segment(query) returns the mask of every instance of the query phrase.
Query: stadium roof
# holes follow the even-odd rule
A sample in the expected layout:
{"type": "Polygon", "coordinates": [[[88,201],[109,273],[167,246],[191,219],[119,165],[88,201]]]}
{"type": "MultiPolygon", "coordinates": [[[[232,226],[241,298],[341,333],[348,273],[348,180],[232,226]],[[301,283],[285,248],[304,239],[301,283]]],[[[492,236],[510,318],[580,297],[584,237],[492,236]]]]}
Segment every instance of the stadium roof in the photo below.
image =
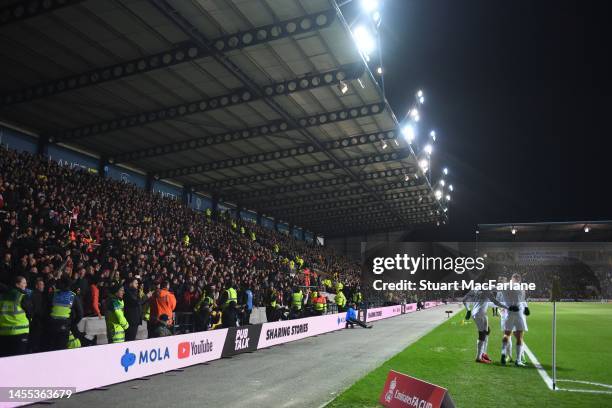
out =
{"type": "Polygon", "coordinates": [[[593,242],[612,241],[612,221],[576,221],[572,222],[549,222],[527,223],[501,224],[477,224],[478,240],[489,241],[557,242],[575,241],[588,242],[593,242]]]}
{"type": "Polygon", "coordinates": [[[0,119],[34,131],[41,140],[76,147],[99,156],[102,160],[140,170],[152,178],[168,180],[190,189],[328,236],[362,232],[405,229],[417,223],[445,221],[446,214],[420,170],[413,149],[400,136],[398,122],[354,41],[349,26],[334,0],[218,0],[214,1],[122,0],[102,1],[54,0],[6,1],[0,10],[0,28],[3,62],[0,66],[0,119]]]}

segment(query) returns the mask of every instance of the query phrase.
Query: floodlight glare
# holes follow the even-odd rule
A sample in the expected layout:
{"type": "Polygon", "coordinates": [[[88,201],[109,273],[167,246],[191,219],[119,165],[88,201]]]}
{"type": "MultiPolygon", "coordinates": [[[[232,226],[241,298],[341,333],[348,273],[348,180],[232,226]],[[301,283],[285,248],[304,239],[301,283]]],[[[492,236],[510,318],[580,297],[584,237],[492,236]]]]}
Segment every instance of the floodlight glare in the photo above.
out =
{"type": "Polygon", "coordinates": [[[370,53],[375,49],[375,42],[372,36],[368,30],[363,26],[359,26],[354,30],[353,35],[359,48],[366,56],[370,53]]]}
{"type": "Polygon", "coordinates": [[[419,116],[419,113],[417,109],[415,108],[410,111],[410,116],[414,118],[415,117],[419,116]]]}
{"type": "Polygon", "coordinates": [[[380,20],[381,16],[379,11],[375,11],[372,15],[374,22],[378,24],[378,23],[380,20]]]}
{"type": "Polygon", "coordinates": [[[384,140],[382,143],[382,148],[383,150],[386,149],[388,145],[387,144],[384,140]]]}
{"type": "Polygon", "coordinates": [[[584,227],[584,232],[587,233],[590,231],[590,228],[587,226],[584,227]]]}
{"type": "Polygon", "coordinates": [[[453,184],[449,185],[449,189],[452,193],[453,191],[453,185],[451,185],[453,184]]]}
{"type": "Polygon", "coordinates": [[[424,148],[423,150],[429,155],[431,155],[433,151],[433,146],[431,144],[427,144],[424,148]]]}
{"type": "Polygon", "coordinates": [[[438,201],[439,200],[442,198],[442,191],[440,190],[436,190],[434,194],[435,194],[435,197],[438,201]]]}
{"type": "Polygon", "coordinates": [[[419,103],[422,104],[423,104],[425,99],[423,98],[425,97],[420,97],[419,99],[419,103]]]}
{"type": "Polygon", "coordinates": [[[405,138],[407,142],[411,144],[415,139],[416,136],[414,127],[411,125],[407,125],[402,128],[402,133],[405,138]]]}
{"type": "Polygon", "coordinates": [[[443,188],[445,185],[445,180],[443,179],[442,178],[439,182],[439,183],[443,188]]]}
{"type": "Polygon", "coordinates": [[[446,200],[449,201],[451,200],[451,197],[448,193],[446,196],[446,200]]]}
{"type": "Polygon", "coordinates": [[[362,0],[361,3],[362,8],[368,13],[372,12],[378,9],[378,5],[379,1],[377,0],[362,0]]]}
{"type": "Polygon", "coordinates": [[[424,94],[422,90],[418,90],[417,95],[418,98],[424,97],[424,94]]]}
{"type": "Polygon", "coordinates": [[[428,169],[429,163],[430,162],[426,159],[421,159],[418,164],[422,171],[424,172],[428,169]]]}
{"type": "Polygon", "coordinates": [[[348,84],[346,82],[342,81],[339,82],[338,87],[341,93],[345,95],[348,90],[348,84]]]}
{"type": "Polygon", "coordinates": [[[517,231],[515,228],[512,228],[511,231],[512,235],[515,235],[517,231]]]}
{"type": "Polygon", "coordinates": [[[378,67],[377,69],[377,73],[380,75],[382,75],[383,69],[382,71],[382,67],[378,67]]]}
{"type": "Polygon", "coordinates": [[[443,170],[444,175],[448,175],[448,168],[445,167],[443,170]]]}

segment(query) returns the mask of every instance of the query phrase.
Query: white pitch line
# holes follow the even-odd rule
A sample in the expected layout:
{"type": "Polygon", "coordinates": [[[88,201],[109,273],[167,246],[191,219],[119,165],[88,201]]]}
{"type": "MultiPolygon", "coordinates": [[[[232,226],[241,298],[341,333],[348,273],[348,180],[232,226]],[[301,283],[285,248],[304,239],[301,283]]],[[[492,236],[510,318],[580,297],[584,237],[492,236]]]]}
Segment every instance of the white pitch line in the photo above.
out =
{"type": "Polygon", "coordinates": [[[536,368],[538,372],[550,390],[553,390],[553,384],[552,380],[535,356],[527,346],[524,342],[523,344],[525,353],[526,353],[532,363],[536,368]]]}
{"type": "MultiPolygon", "coordinates": [[[[599,394],[612,394],[612,391],[604,390],[595,390],[575,389],[571,389],[555,387],[553,390],[553,381],[532,352],[524,342],[524,348],[525,352],[536,369],[550,390],[572,392],[588,393],[599,394]]],[[[612,385],[576,380],[565,380],[559,379],[558,382],[569,382],[586,384],[590,385],[594,385],[606,388],[612,388],[612,385]]]]}

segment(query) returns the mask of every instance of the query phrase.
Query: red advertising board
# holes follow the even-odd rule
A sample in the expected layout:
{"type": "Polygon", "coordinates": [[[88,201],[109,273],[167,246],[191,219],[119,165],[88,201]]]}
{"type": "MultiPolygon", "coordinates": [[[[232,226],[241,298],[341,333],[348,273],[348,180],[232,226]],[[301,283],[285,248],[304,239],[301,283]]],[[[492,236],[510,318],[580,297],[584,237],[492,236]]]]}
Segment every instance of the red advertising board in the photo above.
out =
{"type": "Polygon", "coordinates": [[[384,387],[379,399],[379,402],[384,406],[390,408],[454,408],[455,406],[446,389],[438,386],[398,372],[390,370],[384,387]]]}

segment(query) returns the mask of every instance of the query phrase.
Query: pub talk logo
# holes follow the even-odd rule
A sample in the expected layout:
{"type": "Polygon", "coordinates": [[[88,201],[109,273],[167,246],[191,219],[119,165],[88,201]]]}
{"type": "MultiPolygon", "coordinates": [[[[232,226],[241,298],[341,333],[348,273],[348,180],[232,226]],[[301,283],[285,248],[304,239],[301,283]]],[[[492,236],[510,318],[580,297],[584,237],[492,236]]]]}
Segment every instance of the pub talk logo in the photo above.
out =
{"type": "Polygon", "coordinates": [[[245,349],[248,349],[250,340],[249,334],[249,330],[250,329],[247,328],[243,329],[239,329],[236,331],[235,344],[234,350],[237,351],[245,349]]]}

